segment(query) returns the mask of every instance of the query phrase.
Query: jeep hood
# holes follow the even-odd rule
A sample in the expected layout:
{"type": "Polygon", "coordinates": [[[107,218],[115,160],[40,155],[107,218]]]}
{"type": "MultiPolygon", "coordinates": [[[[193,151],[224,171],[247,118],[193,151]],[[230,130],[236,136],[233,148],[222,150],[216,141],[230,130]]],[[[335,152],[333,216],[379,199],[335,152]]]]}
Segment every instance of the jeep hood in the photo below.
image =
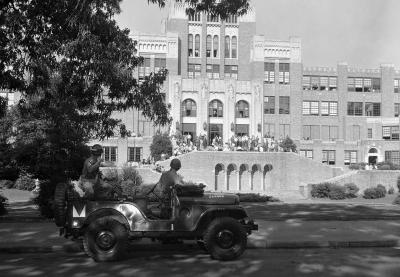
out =
{"type": "Polygon", "coordinates": [[[179,197],[180,201],[183,202],[189,202],[194,204],[213,205],[238,205],[239,203],[239,198],[236,194],[228,193],[217,193],[205,192],[203,196],[195,197],[179,197]]]}

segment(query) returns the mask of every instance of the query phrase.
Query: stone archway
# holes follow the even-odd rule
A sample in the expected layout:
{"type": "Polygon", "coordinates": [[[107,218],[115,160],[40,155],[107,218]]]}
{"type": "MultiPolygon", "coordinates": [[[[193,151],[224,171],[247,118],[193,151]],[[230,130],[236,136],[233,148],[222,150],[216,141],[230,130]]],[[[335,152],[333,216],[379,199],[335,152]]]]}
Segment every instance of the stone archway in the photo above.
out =
{"type": "Polygon", "coordinates": [[[269,173],[273,168],[271,164],[265,164],[263,170],[263,182],[262,191],[266,191],[269,184],[270,187],[271,183],[271,177],[269,173]]]}
{"type": "Polygon", "coordinates": [[[215,171],[214,169],[215,175],[215,191],[218,191],[218,189],[223,190],[224,181],[223,174],[222,174],[225,169],[223,164],[219,163],[215,166],[215,171]]]}
{"type": "Polygon", "coordinates": [[[234,164],[229,164],[227,168],[226,175],[227,180],[226,185],[226,189],[227,191],[232,190],[232,188],[236,182],[238,174],[237,173],[237,166],[234,164]]]}
{"type": "Polygon", "coordinates": [[[239,178],[238,187],[238,191],[246,191],[250,190],[249,187],[250,176],[249,175],[249,168],[248,164],[241,164],[239,168],[239,178]]]}
{"type": "Polygon", "coordinates": [[[251,174],[250,189],[251,191],[255,190],[262,190],[263,175],[261,169],[261,165],[259,164],[253,164],[252,168],[251,169],[251,174]],[[257,186],[257,183],[258,184],[260,185],[257,186]],[[258,189],[257,188],[258,186],[258,189]]]}

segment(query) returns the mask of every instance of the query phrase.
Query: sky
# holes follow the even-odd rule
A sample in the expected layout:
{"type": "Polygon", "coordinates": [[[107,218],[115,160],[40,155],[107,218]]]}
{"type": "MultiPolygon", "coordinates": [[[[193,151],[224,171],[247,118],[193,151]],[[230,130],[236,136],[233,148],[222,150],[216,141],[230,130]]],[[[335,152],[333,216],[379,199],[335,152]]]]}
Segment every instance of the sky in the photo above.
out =
{"type": "MultiPolygon", "coordinates": [[[[394,64],[395,68],[400,70],[400,0],[250,0],[256,11],[256,22],[257,34],[264,35],[266,39],[288,40],[290,36],[300,37],[302,41],[302,57],[303,65],[310,66],[335,67],[338,62],[347,62],[351,67],[370,68],[379,68],[380,64],[394,64]]],[[[167,16],[167,8],[161,10],[157,5],[148,4],[147,0],[123,0],[121,6],[122,12],[115,18],[121,27],[146,33],[161,33],[161,20],[167,16]]]]}

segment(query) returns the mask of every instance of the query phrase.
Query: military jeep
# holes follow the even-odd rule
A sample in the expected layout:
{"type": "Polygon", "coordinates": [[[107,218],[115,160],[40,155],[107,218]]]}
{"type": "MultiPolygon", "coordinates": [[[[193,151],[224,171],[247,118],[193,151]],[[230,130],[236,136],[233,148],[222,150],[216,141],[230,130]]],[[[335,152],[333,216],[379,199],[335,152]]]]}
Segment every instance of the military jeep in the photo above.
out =
{"type": "Polygon", "coordinates": [[[122,259],[128,250],[130,240],[136,240],[142,238],[149,238],[162,241],[185,240],[196,240],[200,247],[211,255],[212,259],[225,260],[232,260],[237,258],[244,252],[247,242],[247,236],[254,230],[258,230],[258,226],[248,216],[245,210],[239,206],[239,199],[237,195],[225,193],[206,193],[196,196],[178,196],[176,188],[171,186],[170,218],[161,218],[157,211],[160,206],[148,201],[150,194],[155,195],[157,200],[161,200],[154,191],[156,185],[144,195],[135,197],[131,199],[126,198],[102,200],[91,200],[74,196],[72,186],[67,184],[57,184],[55,194],[55,222],[60,228],[60,233],[67,238],[82,239],[85,252],[96,261],[112,261],[122,259]]]}

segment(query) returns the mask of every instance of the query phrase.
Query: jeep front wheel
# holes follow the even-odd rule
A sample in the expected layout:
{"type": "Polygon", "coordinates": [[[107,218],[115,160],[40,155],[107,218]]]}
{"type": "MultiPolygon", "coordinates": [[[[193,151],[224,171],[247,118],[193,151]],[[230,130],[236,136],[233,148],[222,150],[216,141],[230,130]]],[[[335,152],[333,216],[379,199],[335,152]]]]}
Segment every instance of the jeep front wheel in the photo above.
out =
{"type": "Polygon", "coordinates": [[[204,234],[204,240],[205,246],[208,251],[213,259],[222,260],[232,260],[238,258],[244,251],[246,247],[247,243],[247,235],[245,230],[239,222],[233,218],[227,217],[222,218],[217,218],[212,221],[207,229],[204,234]]]}
{"type": "Polygon", "coordinates": [[[91,223],[89,225],[85,233],[84,240],[84,246],[85,252],[97,262],[110,261],[114,261],[122,259],[125,255],[127,251],[128,239],[128,235],[127,230],[124,225],[112,218],[106,216],[97,219],[91,223]]]}

